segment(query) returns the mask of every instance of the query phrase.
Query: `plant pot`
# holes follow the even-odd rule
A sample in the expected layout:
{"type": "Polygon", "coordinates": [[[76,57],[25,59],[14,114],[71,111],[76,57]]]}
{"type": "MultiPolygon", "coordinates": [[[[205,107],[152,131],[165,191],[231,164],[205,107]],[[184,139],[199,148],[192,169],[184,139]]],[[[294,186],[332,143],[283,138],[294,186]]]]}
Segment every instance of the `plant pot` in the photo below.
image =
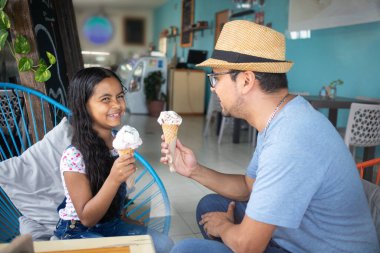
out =
{"type": "Polygon", "coordinates": [[[155,117],[159,117],[161,111],[165,110],[164,109],[165,102],[164,101],[160,101],[156,100],[158,101],[152,101],[148,103],[148,111],[150,116],[155,117]]]}

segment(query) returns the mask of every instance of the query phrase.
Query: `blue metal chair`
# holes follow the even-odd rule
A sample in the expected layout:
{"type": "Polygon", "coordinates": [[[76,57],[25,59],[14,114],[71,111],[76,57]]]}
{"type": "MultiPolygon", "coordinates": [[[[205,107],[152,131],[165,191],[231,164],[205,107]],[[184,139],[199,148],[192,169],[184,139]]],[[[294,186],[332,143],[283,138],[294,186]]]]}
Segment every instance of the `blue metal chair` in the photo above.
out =
{"type": "MultiPolygon", "coordinates": [[[[0,83],[0,104],[1,108],[0,127],[0,162],[15,156],[18,156],[28,148],[41,139],[50,130],[48,126],[48,120],[52,120],[52,126],[57,125],[64,116],[69,116],[70,112],[68,108],[57,102],[40,92],[27,87],[8,83],[0,83]],[[38,99],[39,103],[38,109],[32,102],[33,97],[38,99]]],[[[125,206],[126,210],[125,216],[144,221],[145,225],[158,231],[163,233],[168,234],[170,225],[170,205],[167,193],[161,180],[150,164],[139,153],[135,152],[138,170],[135,183],[135,190],[128,196],[129,200],[125,206]]],[[[14,205],[2,188],[0,186],[0,242],[9,242],[19,234],[19,224],[18,219],[22,214],[14,205]]]]}

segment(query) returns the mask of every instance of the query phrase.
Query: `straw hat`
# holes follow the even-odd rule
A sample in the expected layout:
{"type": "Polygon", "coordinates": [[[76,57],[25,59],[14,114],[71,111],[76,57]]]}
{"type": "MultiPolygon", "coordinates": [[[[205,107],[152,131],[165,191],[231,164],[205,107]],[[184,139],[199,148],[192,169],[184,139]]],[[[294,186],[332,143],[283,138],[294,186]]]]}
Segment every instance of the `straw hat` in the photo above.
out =
{"type": "Polygon", "coordinates": [[[281,33],[269,28],[249,21],[241,20],[236,20],[225,23],[220,35],[211,58],[197,65],[197,67],[206,67],[227,69],[236,70],[247,70],[270,73],[287,73],[294,63],[285,60],[285,38],[281,33]]]}

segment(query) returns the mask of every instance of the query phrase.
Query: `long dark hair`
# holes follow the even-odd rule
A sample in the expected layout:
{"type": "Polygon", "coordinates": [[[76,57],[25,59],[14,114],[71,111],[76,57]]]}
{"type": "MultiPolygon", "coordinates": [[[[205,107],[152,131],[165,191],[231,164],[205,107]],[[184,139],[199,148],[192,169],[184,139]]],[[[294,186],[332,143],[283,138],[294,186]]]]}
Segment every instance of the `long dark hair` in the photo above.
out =
{"type": "MultiPolygon", "coordinates": [[[[122,85],[120,80],[114,72],[100,67],[84,68],[77,72],[71,81],[69,88],[68,104],[72,114],[70,121],[73,128],[73,132],[72,145],[78,149],[83,156],[86,172],[90,185],[93,196],[99,191],[109,174],[115,158],[111,156],[109,150],[104,141],[92,127],[93,122],[87,110],[86,104],[93,93],[94,87],[105,78],[113,77],[120,81],[120,85],[122,85]]],[[[107,212],[100,222],[106,221],[119,215],[121,199],[120,194],[116,194],[107,212]]]]}

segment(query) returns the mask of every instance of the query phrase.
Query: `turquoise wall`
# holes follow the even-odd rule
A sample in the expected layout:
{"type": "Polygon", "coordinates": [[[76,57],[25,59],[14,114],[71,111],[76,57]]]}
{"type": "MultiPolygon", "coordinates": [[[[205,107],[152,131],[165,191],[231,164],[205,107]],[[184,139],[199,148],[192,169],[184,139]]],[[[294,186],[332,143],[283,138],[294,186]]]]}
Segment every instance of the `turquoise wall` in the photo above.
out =
{"type": "MultiPolygon", "coordinates": [[[[313,95],[317,95],[322,85],[327,84],[333,80],[340,79],[344,80],[344,85],[338,87],[338,95],[352,97],[359,96],[380,97],[380,22],[318,30],[311,31],[311,39],[295,40],[287,39],[287,58],[295,62],[294,66],[288,75],[290,90],[308,92],[313,95]]],[[[192,49],[208,50],[210,56],[213,49],[214,41],[215,13],[227,9],[233,9],[233,4],[231,0],[195,0],[195,11],[194,21],[205,20],[209,22],[211,28],[201,32],[195,32],[192,49]]],[[[181,17],[181,0],[168,0],[167,3],[154,11],[154,40],[157,45],[161,30],[168,28],[172,25],[180,27],[181,17]]],[[[288,0],[266,0],[264,8],[265,14],[265,23],[272,22],[272,27],[276,30],[286,34],[288,21],[288,0]]],[[[168,58],[172,58],[174,45],[176,45],[178,57],[186,61],[188,48],[180,48],[179,43],[180,37],[168,39],[168,58]]],[[[339,125],[344,124],[348,113],[343,111],[339,116],[339,125]]],[[[253,20],[253,14],[241,18],[253,20]]],[[[207,88],[207,98],[210,92],[207,88]]]]}
{"type": "MultiPolygon", "coordinates": [[[[210,57],[214,44],[214,35],[215,13],[224,10],[232,8],[232,0],[195,0],[194,7],[194,22],[201,21],[208,21],[210,28],[202,31],[197,31],[193,33],[193,44],[192,49],[197,49],[208,50],[208,54],[210,57]]],[[[171,26],[175,26],[180,28],[181,18],[181,8],[182,0],[168,0],[166,4],[154,11],[154,40],[157,46],[160,33],[162,30],[167,29],[171,26]]],[[[177,56],[184,59],[186,61],[189,48],[184,48],[180,47],[180,36],[168,39],[167,51],[167,55],[169,59],[173,56],[173,49],[176,44],[177,56]]]]}
{"type": "MultiPolygon", "coordinates": [[[[287,40],[287,59],[294,61],[294,66],[288,74],[289,86],[290,91],[308,92],[312,95],[317,95],[321,87],[339,78],[344,81],[343,86],[339,86],[337,92],[339,96],[345,96],[349,97],[364,96],[380,98],[380,22],[364,24],[311,31],[311,39],[287,40]]],[[[231,0],[195,0],[195,16],[194,21],[207,20],[211,25],[211,29],[204,31],[203,36],[199,32],[195,33],[195,37],[192,48],[197,49],[208,50],[210,56],[214,45],[215,13],[227,9],[233,9],[233,4],[231,0]]],[[[166,4],[154,11],[154,24],[155,40],[158,44],[159,33],[164,29],[172,25],[180,27],[181,17],[181,0],[169,0],[166,4]]],[[[265,16],[265,23],[272,22],[272,27],[279,32],[287,33],[289,0],[266,0],[264,8],[265,16]]],[[[348,110],[339,110],[338,126],[344,126],[347,122],[348,110]]],[[[179,48],[179,37],[177,37],[177,56],[187,59],[187,49],[179,48]]],[[[174,39],[170,39],[168,46],[168,58],[172,57],[174,39]]],[[[250,15],[242,18],[253,21],[254,16],[250,15]]],[[[207,100],[209,96],[209,91],[207,87],[207,100]]]]}

